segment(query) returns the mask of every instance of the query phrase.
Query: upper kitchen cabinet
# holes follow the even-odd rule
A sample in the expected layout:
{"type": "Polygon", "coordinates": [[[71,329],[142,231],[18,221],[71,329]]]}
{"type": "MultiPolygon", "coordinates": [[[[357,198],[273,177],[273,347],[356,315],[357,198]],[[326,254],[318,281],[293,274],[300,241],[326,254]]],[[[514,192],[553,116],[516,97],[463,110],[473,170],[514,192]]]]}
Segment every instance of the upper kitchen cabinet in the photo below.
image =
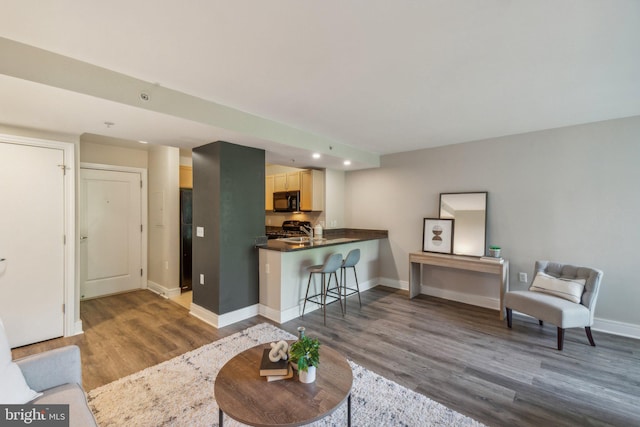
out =
{"type": "Polygon", "coordinates": [[[265,210],[272,211],[274,207],[273,206],[274,181],[274,175],[269,175],[265,177],[265,210]]]}
{"type": "Polygon", "coordinates": [[[325,188],[324,179],[324,172],[319,170],[304,170],[300,172],[300,211],[323,211],[324,209],[325,188]]]}
{"type": "Polygon", "coordinates": [[[287,173],[282,173],[273,175],[274,179],[274,192],[285,191],[298,191],[301,189],[300,184],[300,172],[291,172],[287,173]]]}
{"type": "Polygon", "coordinates": [[[179,168],[179,182],[180,188],[193,188],[193,176],[192,167],[188,166],[180,165],[179,168]]]}

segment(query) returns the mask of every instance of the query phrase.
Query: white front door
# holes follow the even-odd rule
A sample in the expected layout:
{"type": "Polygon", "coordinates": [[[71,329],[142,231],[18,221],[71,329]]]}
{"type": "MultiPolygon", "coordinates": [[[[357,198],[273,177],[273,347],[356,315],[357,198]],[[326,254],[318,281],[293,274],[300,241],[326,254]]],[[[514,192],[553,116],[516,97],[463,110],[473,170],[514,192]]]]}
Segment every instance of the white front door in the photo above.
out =
{"type": "Polygon", "coordinates": [[[91,298],[142,288],[142,266],[141,243],[142,236],[141,207],[141,177],[139,173],[81,168],[80,199],[81,299],[91,298]]]}
{"type": "Polygon", "coordinates": [[[0,260],[0,317],[5,325],[11,348],[62,336],[64,332],[64,283],[65,259],[64,156],[64,150],[0,142],[0,260]]]}

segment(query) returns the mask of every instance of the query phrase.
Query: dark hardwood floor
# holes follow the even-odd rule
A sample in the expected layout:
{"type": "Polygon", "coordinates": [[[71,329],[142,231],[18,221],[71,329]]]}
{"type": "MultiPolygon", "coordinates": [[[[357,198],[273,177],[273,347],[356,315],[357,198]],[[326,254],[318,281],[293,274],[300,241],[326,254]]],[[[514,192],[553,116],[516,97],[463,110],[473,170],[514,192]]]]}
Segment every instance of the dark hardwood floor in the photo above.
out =
{"type": "Polygon", "coordinates": [[[83,385],[86,390],[90,390],[145,368],[159,363],[264,321],[263,318],[250,319],[219,330],[188,314],[188,310],[174,302],[163,298],[149,291],[142,290],[101,298],[93,299],[81,302],[81,316],[84,334],[71,337],[55,339],[12,350],[14,358],[70,344],[77,344],[81,350],[83,370],[83,385]]]}
{"type": "MultiPolygon", "coordinates": [[[[492,426],[621,426],[640,425],[640,341],[593,331],[596,347],[590,347],[583,329],[567,330],[563,352],[556,351],[556,328],[552,325],[539,326],[537,322],[516,317],[510,331],[495,311],[422,295],[410,300],[405,292],[382,287],[362,292],[362,309],[358,305],[357,296],[350,296],[346,318],[341,317],[339,304],[328,307],[327,326],[323,326],[321,310],[278,326],[295,334],[297,326],[305,326],[309,335],[319,337],[322,343],[338,350],[357,363],[468,416],[492,426]]],[[[85,388],[89,390],[256,324],[270,321],[259,316],[218,330],[189,315],[187,309],[145,290],[82,302],[81,311],[85,335],[53,340],[13,350],[13,356],[18,357],[71,343],[80,345],[83,359],[83,379],[85,388]]]]}

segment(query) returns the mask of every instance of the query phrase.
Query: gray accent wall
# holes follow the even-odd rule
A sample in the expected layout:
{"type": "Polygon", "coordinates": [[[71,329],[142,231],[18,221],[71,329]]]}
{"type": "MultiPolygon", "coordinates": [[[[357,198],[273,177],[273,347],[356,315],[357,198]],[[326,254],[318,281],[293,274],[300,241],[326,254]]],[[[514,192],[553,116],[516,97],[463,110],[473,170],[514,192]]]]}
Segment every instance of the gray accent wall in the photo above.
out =
{"type": "MultiPolygon", "coordinates": [[[[640,330],[640,288],[639,284],[640,208],[640,116],[503,137],[449,146],[383,156],[381,168],[349,172],[346,178],[346,226],[389,230],[389,239],[381,250],[381,277],[405,285],[408,279],[408,253],[421,251],[422,218],[438,216],[439,192],[488,191],[488,224],[487,245],[501,245],[503,257],[510,259],[510,279],[512,288],[523,289],[528,284],[518,282],[518,272],[526,272],[531,283],[535,260],[547,260],[595,267],[605,271],[596,311],[596,322],[622,323],[640,330]]],[[[426,279],[432,286],[486,296],[495,290],[486,277],[444,270],[429,272],[426,279]]]]}
{"type": "Polygon", "coordinates": [[[193,163],[193,303],[220,315],[259,303],[258,250],[254,248],[254,239],[265,234],[265,156],[262,150],[219,141],[193,149],[192,155],[193,163]],[[204,227],[204,237],[196,236],[196,227],[204,227]],[[205,275],[205,285],[199,284],[200,273],[205,275]]]}

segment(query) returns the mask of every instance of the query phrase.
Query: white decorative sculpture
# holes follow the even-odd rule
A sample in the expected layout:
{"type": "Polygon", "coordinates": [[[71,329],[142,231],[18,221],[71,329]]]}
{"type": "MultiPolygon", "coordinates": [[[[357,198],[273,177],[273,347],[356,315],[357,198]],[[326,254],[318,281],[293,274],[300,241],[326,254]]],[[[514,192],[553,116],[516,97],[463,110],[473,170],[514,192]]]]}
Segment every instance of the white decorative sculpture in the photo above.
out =
{"type": "Polygon", "coordinates": [[[285,341],[280,341],[277,343],[271,343],[271,349],[269,353],[269,357],[270,361],[275,362],[282,360],[288,360],[288,343],[285,341]]]}

